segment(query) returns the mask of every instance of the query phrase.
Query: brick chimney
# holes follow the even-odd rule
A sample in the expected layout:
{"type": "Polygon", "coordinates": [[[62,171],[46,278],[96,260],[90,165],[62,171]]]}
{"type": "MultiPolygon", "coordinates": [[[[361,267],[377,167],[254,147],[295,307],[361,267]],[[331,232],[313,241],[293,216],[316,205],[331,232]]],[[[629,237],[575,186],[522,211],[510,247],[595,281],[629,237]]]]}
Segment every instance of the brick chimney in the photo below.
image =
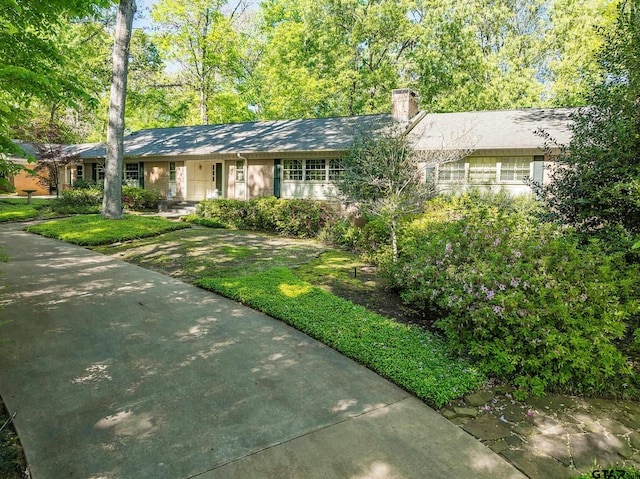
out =
{"type": "Polygon", "coordinates": [[[394,120],[401,122],[407,122],[413,118],[419,111],[418,98],[416,93],[410,89],[406,88],[407,89],[396,89],[392,91],[392,116],[394,120]]]}

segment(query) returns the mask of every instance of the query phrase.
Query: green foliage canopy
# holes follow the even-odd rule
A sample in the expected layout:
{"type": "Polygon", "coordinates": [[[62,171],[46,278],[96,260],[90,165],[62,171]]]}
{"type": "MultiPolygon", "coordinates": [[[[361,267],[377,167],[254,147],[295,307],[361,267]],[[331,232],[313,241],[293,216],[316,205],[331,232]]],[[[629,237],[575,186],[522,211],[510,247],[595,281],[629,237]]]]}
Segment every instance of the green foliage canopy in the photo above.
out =
{"type": "Polygon", "coordinates": [[[598,231],[603,227],[620,225],[633,234],[640,234],[640,6],[636,0],[621,3],[617,27],[604,35],[604,46],[599,55],[599,63],[606,74],[601,82],[595,85],[589,97],[589,107],[581,109],[574,117],[573,139],[557,160],[560,166],[551,172],[552,181],[544,190],[546,200],[551,210],[556,212],[560,219],[588,231],[598,231]]]}

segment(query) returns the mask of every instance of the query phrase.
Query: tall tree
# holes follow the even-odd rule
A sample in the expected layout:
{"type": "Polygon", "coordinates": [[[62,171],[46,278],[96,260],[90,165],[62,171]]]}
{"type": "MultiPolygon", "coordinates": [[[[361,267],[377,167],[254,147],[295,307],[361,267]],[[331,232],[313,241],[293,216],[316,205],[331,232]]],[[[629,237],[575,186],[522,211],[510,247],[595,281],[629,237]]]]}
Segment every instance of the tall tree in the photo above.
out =
{"type": "Polygon", "coordinates": [[[392,89],[406,83],[403,77],[406,55],[414,41],[410,17],[410,2],[406,0],[370,0],[359,2],[344,0],[271,0],[261,4],[262,13],[261,30],[264,42],[263,53],[255,69],[254,94],[261,118],[274,118],[312,116],[349,115],[388,111],[388,97],[392,89]]]}
{"type": "Polygon", "coordinates": [[[598,62],[597,53],[602,47],[603,37],[602,32],[614,29],[617,15],[616,1],[609,2],[600,0],[554,0],[548,9],[550,24],[544,38],[543,67],[537,78],[543,83],[545,91],[544,97],[551,106],[582,106],[586,104],[590,87],[599,81],[603,72],[598,62]]]}
{"type": "Polygon", "coordinates": [[[21,154],[20,149],[12,143],[10,128],[28,116],[30,104],[35,101],[49,103],[51,98],[64,98],[69,102],[83,93],[82,89],[77,87],[77,81],[63,68],[66,60],[64,49],[58,42],[61,33],[69,24],[71,20],[93,15],[98,7],[107,7],[111,0],[52,0],[45,2],[36,2],[25,0],[0,0],[0,105],[0,176],[16,166],[6,162],[6,154],[21,154]],[[64,92],[74,92],[66,96],[64,92]]]}
{"type": "Polygon", "coordinates": [[[117,13],[115,41],[113,55],[113,71],[109,110],[109,119],[107,133],[104,194],[102,209],[102,216],[109,219],[121,219],[123,215],[122,210],[122,201],[123,145],[127,79],[129,56],[129,49],[133,19],[136,9],[136,0],[120,0],[119,8],[117,13]]]}
{"type": "Polygon", "coordinates": [[[557,160],[560,166],[551,171],[551,182],[545,189],[546,199],[551,209],[564,221],[591,232],[598,232],[609,226],[620,225],[636,235],[640,234],[640,2],[636,0],[625,0],[620,3],[617,23],[613,29],[605,32],[603,46],[599,54],[599,63],[605,74],[600,82],[594,85],[588,98],[590,106],[582,109],[574,116],[573,137],[565,152],[557,160]]]}
{"type": "Polygon", "coordinates": [[[234,22],[242,12],[244,7],[241,2],[234,5],[230,13],[225,14],[224,10],[227,0],[161,0],[153,6],[152,17],[159,31],[156,36],[157,44],[167,60],[177,63],[180,67],[181,82],[190,87],[197,96],[200,114],[200,124],[209,123],[209,108],[211,96],[221,90],[218,85],[226,80],[236,77],[239,66],[237,35],[233,27],[234,22]]]}
{"type": "Polygon", "coordinates": [[[417,0],[415,13],[420,39],[411,55],[414,63],[416,83],[414,87],[430,104],[430,108],[437,111],[452,111],[475,110],[538,106],[540,101],[542,86],[536,76],[542,64],[541,48],[543,44],[544,33],[548,27],[544,22],[546,0],[471,0],[463,2],[453,2],[449,0],[417,0]]]}

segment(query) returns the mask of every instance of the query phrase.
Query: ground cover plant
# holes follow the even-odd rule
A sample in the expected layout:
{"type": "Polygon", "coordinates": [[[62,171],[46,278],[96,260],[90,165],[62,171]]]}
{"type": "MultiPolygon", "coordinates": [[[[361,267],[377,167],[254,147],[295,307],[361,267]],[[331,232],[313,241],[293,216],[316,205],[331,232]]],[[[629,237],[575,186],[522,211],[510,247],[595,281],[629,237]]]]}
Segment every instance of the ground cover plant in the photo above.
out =
{"type": "Polygon", "coordinates": [[[197,285],[235,299],[278,319],[282,320],[365,365],[416,395],[435,407],[439,407],[467,392],[473,391],[482,384],[485,378],[469,363],[449,353],[446,344],[434,335],[418,327],[398,323],[370,311],[301,280],[286,268],[275,268],[255,275],[230,278],[207,278],[196,281],[197,285]]]}
{"type": "Polygon", "coordinates": [[[121,220],[107,220],[98,215],[85,215],[49,221],[45,223],[29,226],[26,231],[84,246],[106,244],[153,236],[179,229],[189,228],[188,224],[169,221],[164,218],[127,215],[121,220]]]}
{"type": "Polygon", "coordinates": [[[445,334],[452,350],[468,354],[482,364],[486,373],[512,381],[520,388],[519,393],[539,395],[551,390],[587,394],[637,395],[637,372],[619,346],[622,340],[633,341],[634,328],[638,315],[638,266],[626,263],[622,253],[608,253],[597,240],[582,246],[571,230],[538,220],[532,211],[503,208],[468,199],[432,202],[430,213],[406,225],[401,235],[398,262],[387,260],[383,266],[388,276],[408,304],[437,318],[436,324],[445,334]]]}
{"type": "Polygon", "coordinates": [[[0,222],[21,221],[37,218],[44,214],[46,214],[49,209],[50,201],[41,199],[32,199],[32,204],[27,204],[27,198],[8,198],[6,199],[0,199],[0,222]]]}

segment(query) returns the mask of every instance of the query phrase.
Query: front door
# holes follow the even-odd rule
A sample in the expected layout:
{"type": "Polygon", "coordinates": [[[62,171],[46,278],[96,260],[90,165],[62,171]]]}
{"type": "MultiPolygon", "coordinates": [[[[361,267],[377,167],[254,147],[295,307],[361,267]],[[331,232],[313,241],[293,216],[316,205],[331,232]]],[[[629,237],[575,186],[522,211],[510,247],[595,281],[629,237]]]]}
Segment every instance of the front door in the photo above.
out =
{"type": "Polygon", "coordinates": [[[223,196],[223,190],[224,180],[222,170],[222,163],[214,161],[190,161],[186,162],[187,168],[187,199],[191,201],[198,201],[223,196]]]}

